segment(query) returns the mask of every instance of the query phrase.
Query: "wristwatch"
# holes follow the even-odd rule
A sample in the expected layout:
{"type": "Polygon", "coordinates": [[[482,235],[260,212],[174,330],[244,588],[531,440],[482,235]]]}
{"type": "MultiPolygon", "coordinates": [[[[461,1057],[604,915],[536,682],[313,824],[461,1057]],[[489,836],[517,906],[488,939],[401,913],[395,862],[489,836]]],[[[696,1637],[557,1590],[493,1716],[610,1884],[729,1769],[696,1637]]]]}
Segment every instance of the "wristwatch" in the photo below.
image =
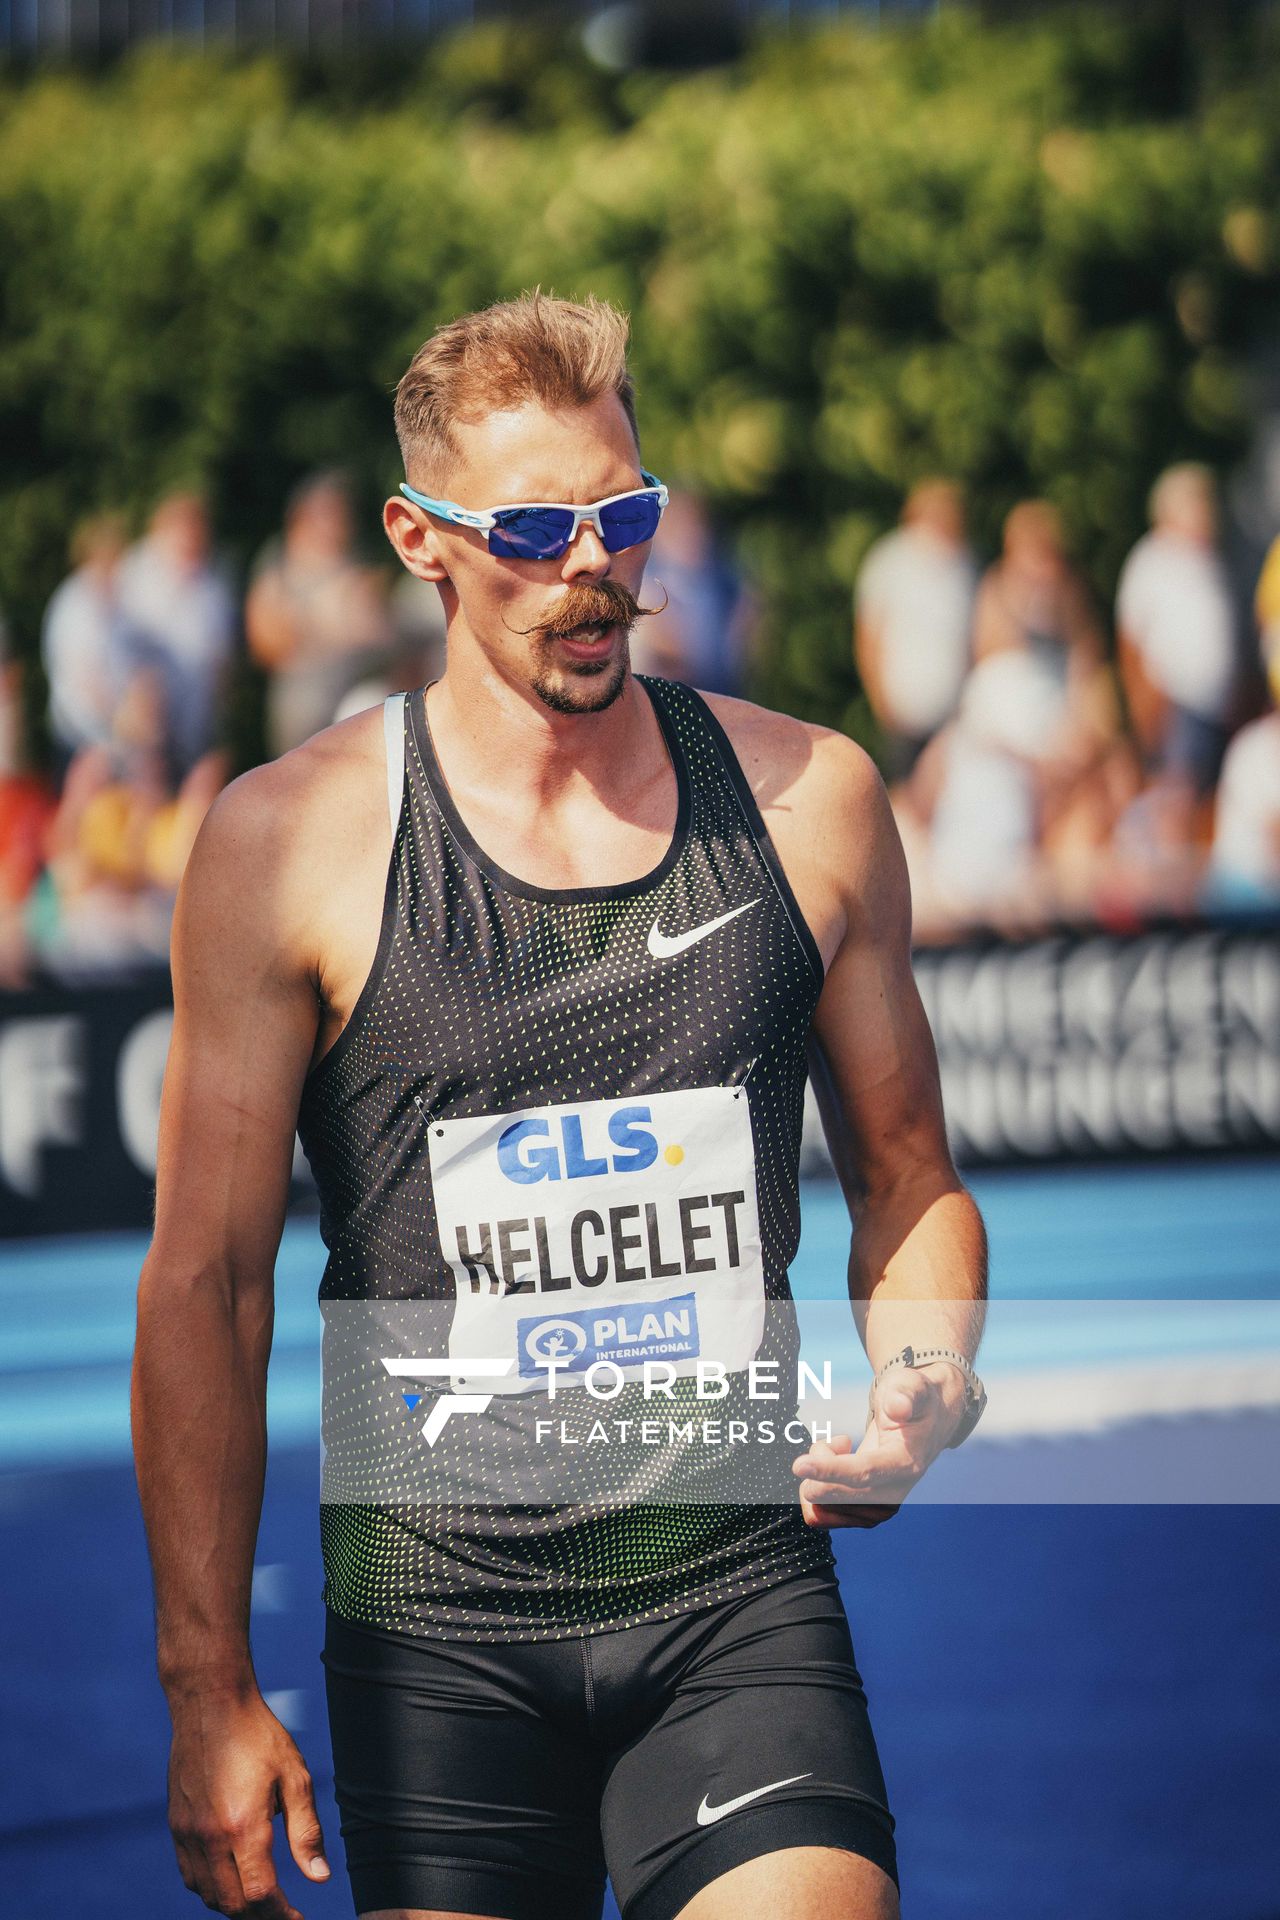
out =
{"type": "Polygon", "coordinates": [[[955,1433],[947,1443],[948,1447],[957,1447],[972,1433],[987,1403],[986,1389],[968,1359],[958,1351],[944,1348],[916,1349],[908,1345],[883,1364],[874,1375],[868,1398],[869,1417],[874,1415],[874,1386],[887,1372],[899,1366],[922,1367],[935,1361],[945,1361],[957,1367],[964,1377],[966,1394],[964,1411],[955,1433]]]}

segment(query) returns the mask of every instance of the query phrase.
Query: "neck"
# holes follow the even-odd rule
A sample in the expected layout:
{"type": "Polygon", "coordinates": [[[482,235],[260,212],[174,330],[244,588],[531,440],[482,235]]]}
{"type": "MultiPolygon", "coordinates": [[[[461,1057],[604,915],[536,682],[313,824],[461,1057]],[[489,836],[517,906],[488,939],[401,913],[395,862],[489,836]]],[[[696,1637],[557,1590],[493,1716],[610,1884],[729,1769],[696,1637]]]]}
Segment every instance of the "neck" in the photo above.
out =
{"type": "Polygon", "coordinates": [[[438,749],[456,766],[465,764],[467,785],[524,797],[533,805],[581,782],[603,795],[619,797],[652,779],[652,756],[665,763],[665,751],[651,703],[630,674],[617,698],[601,711],[565,715],[548,708],[531,689],[505,674],[468,636],[450,635],[447,669],[429,696],[431,728],[438,749]]]}

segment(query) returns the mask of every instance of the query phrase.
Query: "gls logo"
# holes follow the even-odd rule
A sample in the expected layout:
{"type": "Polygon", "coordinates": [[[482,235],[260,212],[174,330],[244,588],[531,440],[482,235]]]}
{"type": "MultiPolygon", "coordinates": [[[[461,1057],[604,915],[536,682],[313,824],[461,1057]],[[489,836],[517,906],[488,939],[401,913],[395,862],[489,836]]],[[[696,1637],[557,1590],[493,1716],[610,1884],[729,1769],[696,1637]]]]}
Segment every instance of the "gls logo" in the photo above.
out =
{"type": "MultiPolygon", "coordinates": [[[[526,1186],[545,1180],[581,1179],[614,1173],[637,1173],[651,1166],[659,1156],[659,1143],[650,1126],[652,1115],[648,1104],[619,1107],[608,1117],[607,1138],[614,1151],[594,1151],[584,1139],[582,1114],[567,1110],[558,1120],[559,1142],[554,1141],[552,1123],[544,1118],[522,1118],[506,1128],[498,1140],[497,1157],[500,1170],[511,1181],[526,1186]]],[[[665,1156],[671,1165],[684,1158],[680,1147],[667,1147],[665,1156]]]]}

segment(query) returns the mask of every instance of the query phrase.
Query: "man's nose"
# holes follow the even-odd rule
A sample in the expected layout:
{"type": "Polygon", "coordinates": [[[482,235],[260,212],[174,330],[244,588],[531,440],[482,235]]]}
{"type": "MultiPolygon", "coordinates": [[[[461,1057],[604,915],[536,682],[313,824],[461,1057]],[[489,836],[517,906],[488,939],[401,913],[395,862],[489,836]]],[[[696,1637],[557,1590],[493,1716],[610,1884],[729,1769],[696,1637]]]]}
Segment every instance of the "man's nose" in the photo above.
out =
{"type": "Polygon", "coordinates": [[[562,578],[567,582],[582,578],[599,579],[607,576],[612,557],[591,522],[583,521],[579,527],[577,535],[566,552],[562,569],[562,578]]]}

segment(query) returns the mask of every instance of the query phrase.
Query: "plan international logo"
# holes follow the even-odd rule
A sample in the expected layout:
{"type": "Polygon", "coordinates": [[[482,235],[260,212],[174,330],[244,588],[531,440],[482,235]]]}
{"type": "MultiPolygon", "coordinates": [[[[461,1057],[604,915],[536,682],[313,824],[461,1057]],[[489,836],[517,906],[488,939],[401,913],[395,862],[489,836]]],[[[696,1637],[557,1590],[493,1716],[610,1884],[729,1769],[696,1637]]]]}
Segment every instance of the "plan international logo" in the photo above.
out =
{"type": "Polygon", "coordinates": [[[519,1371],[526,1378],[544,1375],[550,1368],[559,1367],[585,1373],[603,1360],[622,1366],[632,1366],[639,1360],[685,1360],[699,1354],[696,1299],[692,1292],[650,1304],[639,1302],[625,1303],[604,1313],[598,1308],[575,1311],[556,1317],[523,1318],[518,1323],[519,1371]]]}

